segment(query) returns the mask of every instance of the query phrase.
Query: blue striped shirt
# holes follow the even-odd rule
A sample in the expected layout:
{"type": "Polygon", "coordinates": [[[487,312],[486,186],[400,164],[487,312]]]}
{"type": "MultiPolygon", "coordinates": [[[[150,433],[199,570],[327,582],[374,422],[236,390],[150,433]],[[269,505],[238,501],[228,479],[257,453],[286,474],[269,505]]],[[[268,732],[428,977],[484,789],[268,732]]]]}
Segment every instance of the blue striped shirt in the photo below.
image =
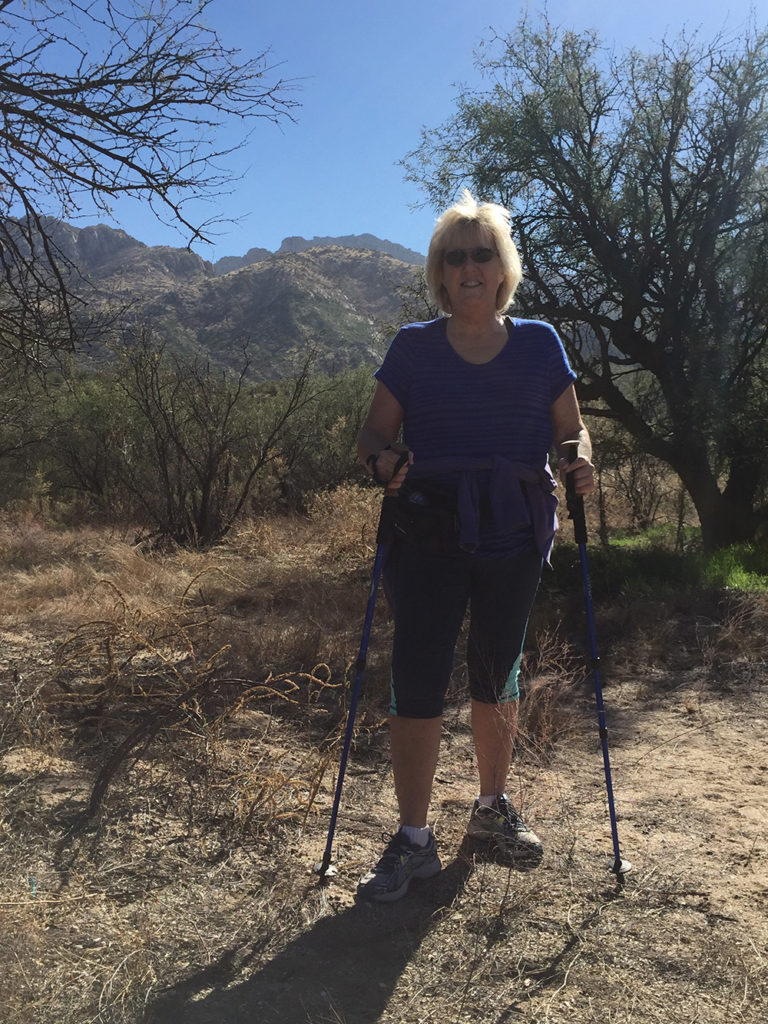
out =
{"type": "MultiPolygon", "coordinates": [[[[403,441],[414,453],[414,471],[419,461],[443,458],[487,458],[495,455],[538,469],[545,469],[553,442],[551,405],[575,379],[560,339],[552,326],[539,321],[510,318],[506,320],[509,338],[501,352],[488,363],[470,364],[460,357],[447,340],[445,318],[403,327],[396,335],[376,375],[404,408],[403,441]]],[[[532,525],[487,523],[481,529],[479,555],[512,554],[531,541],[532,525]]],[[[488,492],[488,478],[480,481],[481,491],[488,492]]]]}

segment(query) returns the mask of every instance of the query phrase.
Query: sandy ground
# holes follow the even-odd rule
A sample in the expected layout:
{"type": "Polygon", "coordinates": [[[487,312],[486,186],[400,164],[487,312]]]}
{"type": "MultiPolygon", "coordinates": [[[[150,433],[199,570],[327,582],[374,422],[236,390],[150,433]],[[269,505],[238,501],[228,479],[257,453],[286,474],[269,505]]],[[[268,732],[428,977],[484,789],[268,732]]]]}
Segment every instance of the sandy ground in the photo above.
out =
{"type": "Polygon", "coordinates": [[[243,1021],[496,1021],[627,1021],[692,1022],[764,1021],[768,978],[768,692],[765,677],[731,665],[731,686],[703,666],[669,674],[659,667],[642,680],[627,678],[609,685],[605,695],[621,851],[633,866],[621,888],[609,871],[614,859],[596,717],[584,693],[573,733],[545,764],[526,763],[515,777],[513,795],[547,845],[542,865],[527,873],[493,861],[463,836],[474,790],[472,751],[465,709],[458,709],[449,722],[434,791],[433,816],[445,870],[436,879],[414,883],[407,897],[395,906],[356,905],[353,887],[395,816],[389,773],[372,770],[371,755],[351,764],[335,846],[339,874],[319,892],[307,866],[323,852],[323,835],[316,829],[296,842],[296,872],[305,874],[301,896],[308,918],[291,940],[268,956],[260,955],[255,935],[226,964],[194,974],[156,1003],[153,1019],[225,1024],[243,1021]]]}

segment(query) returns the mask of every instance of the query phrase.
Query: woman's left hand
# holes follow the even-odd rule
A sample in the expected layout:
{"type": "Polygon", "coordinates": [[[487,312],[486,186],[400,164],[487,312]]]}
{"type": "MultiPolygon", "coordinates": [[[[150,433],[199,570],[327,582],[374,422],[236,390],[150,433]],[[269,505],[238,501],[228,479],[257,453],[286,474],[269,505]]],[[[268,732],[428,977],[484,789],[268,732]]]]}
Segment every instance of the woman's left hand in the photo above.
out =
{"type": "Polygon", "coordinates": [[[567,475],[573,474],[575,494],[583,496],[592,492],[595,487],[595,466],[587,459],[581,456],[572,462],[568,462],[565,458],[561,458],[558,463],[562,482],[565,486],[567,475]]]}

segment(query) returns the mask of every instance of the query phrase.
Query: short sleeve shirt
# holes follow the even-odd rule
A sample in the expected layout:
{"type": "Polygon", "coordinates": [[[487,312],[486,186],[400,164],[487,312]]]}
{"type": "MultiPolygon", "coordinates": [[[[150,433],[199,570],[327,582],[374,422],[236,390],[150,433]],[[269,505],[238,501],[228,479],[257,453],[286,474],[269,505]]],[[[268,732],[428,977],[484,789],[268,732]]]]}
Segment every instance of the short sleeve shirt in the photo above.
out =
{"type": "MultiPolygon", "coordinates": [[[[576,380],[557,332],[543,321],[507,318],[508,342],[495,358],[485,364],[469,364],[458,355],[447,340],[445,317],[430,322],[407,325],[397,333],[376,375],[404,408],[403,441],[414,453],[415,460],[441,458],[484,458],[497,455],[538,468],[545,468],[553,442],[551,404],[576,380]]],[[[503,539],[498,525],[486,535],[484,547],[494,553],[510,553],[521,546],[522,537],[503,539]]]]}

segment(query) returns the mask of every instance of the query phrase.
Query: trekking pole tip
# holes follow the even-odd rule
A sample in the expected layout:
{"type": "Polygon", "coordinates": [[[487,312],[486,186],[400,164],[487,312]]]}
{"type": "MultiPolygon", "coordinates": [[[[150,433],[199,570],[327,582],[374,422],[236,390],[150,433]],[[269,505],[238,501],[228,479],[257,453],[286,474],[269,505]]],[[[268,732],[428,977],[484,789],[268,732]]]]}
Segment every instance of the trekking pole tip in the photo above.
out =
{"type": "Polygon", "coordinates": [[[627,860],[620,858],[618,858],[614,863],[610,869],[610,871],[616,875],[619,882],[623,884],[624,876],[632,870],[632,864],[627,860]]]}
{"type": "Polygon", "coordinates": [[[325,861],[314,863],[312,871],[320,876],[319,882],[321,886],[328,884],[330,879],[338,873],[338,869],[329,863],[326,864],[325,861]]]}

